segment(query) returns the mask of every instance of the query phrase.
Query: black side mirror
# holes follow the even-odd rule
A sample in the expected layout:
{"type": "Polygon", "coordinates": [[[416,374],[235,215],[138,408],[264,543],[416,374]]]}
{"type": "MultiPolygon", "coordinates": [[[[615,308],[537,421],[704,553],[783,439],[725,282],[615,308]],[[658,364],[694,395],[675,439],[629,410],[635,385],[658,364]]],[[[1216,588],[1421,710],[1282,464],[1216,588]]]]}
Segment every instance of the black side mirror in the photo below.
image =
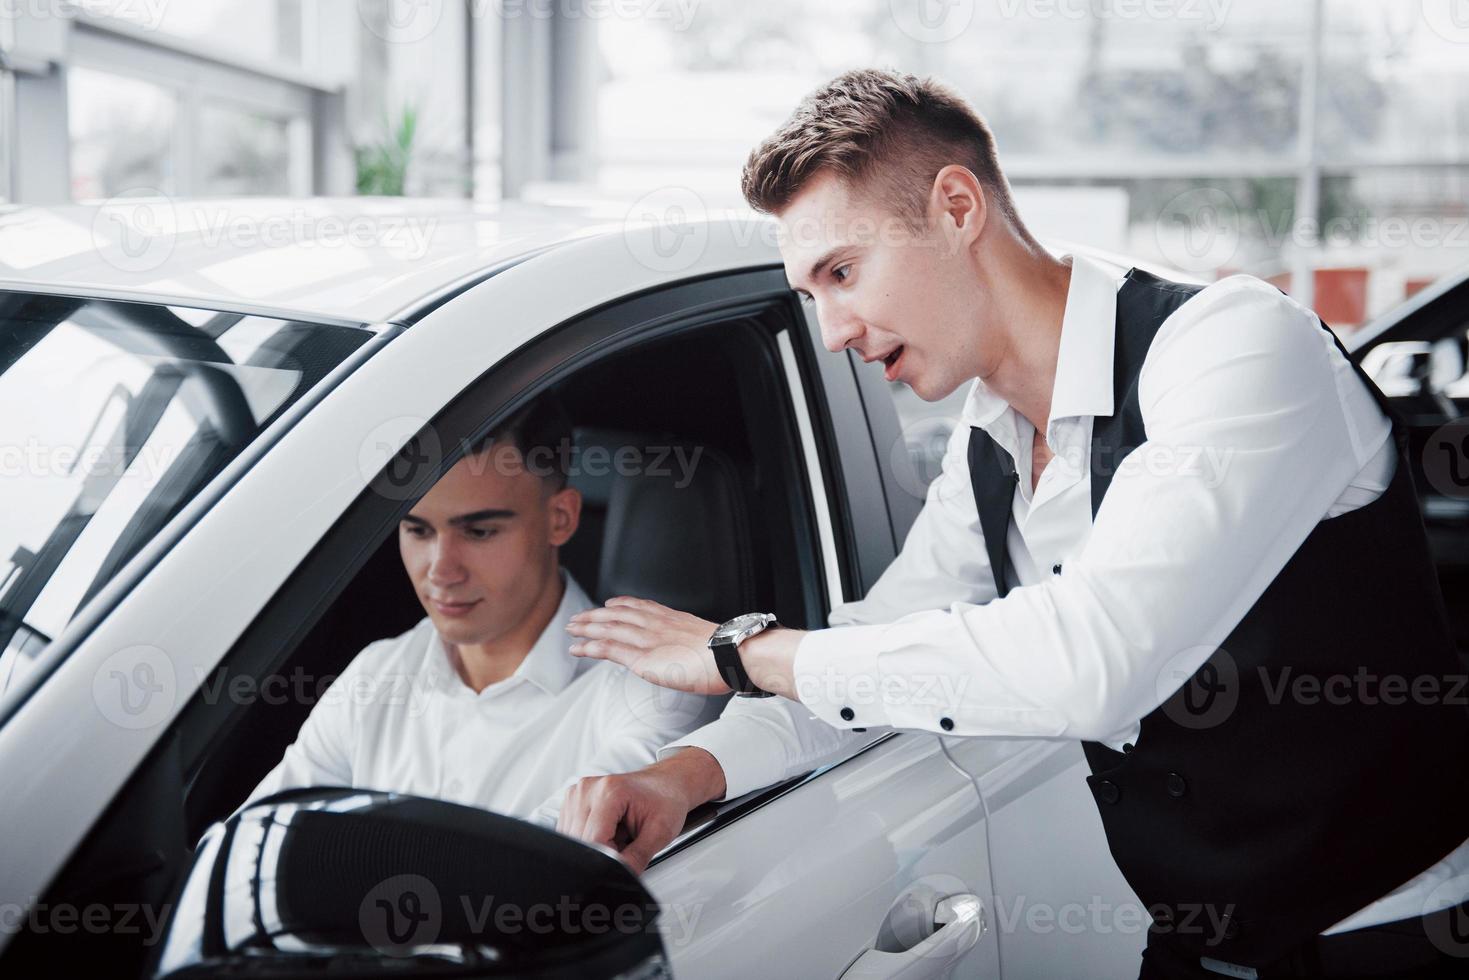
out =
{"type": "Polygon", "coordinates": [[[412,972],[414,976],[550,978],[658,978],[670,975],[657,927],[658,907],[639,880],[615,857],[533,824],[470,807],[404,795],[343,789],[311,789],[281,793],[253,805],[207,831],[179,891],[151,975],[168,980],[235,972],[264,977],[321,976],[382,977],[412,972]]]}

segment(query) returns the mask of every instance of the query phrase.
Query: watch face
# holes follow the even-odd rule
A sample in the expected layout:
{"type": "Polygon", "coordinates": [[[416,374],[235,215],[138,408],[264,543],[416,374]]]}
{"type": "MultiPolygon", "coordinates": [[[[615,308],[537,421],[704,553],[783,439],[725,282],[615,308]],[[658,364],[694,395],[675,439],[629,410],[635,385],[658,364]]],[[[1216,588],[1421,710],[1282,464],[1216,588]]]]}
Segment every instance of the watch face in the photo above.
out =
{"type": "Polygon", "coordinates": [[[714,633],[714,638],[719,639],[734,637],[747,630],[765,625],[765,615],[761,613],[750,613],[735,618],[725,623],[714,633]]]}

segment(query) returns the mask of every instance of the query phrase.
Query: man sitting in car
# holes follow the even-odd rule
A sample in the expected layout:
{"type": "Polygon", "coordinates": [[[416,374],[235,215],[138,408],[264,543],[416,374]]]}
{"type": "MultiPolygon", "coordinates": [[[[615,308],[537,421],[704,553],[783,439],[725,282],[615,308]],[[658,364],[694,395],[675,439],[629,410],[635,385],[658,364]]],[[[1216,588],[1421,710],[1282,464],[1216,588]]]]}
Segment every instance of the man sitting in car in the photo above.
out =
{"type": "Polygon", "coordinates": [[[279,763],[251,793],[252,800],[289,788],[326,784],[396,791],[469,804],[554,825],[566,787],[581,777],[627,771],[653,762],[657,749],[717,715],[718,702],[657,687],[621,666],[571,656],[568,618],[595,605],[559,563],[559,550],[578,529],[581,494],[567,483],[571,429],[562,407],[549,396],[522,409],[478,443],[401,519],[398,536],[404,565],[427,617],[398,637],[373,642],[356,656],[318,703],[279,763]]]}

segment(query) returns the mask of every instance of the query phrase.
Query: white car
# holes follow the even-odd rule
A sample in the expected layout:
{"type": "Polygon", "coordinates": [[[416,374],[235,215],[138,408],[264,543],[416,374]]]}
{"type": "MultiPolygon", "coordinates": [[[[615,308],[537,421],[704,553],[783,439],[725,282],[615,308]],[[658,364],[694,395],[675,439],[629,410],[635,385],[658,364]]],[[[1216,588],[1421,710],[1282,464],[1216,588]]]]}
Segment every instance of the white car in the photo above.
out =
{"type": "MultiPolygon", "coordinates": [[[[816,322],[787,287],[769,220],[733,216],[680,224],[624,220],[624,210],[361,199],[292,201],[255,199],[14,209],[0,216],[0,432],[5,491],[0,519],[0,814],[0,974],[71,974],[104,958],[109,976],[242,964],[272,976],[331,958],[340,976],[459,969],[455,975],[550,976],[511,954],[432,930],[413,942],[262,940],[285,901],[260,878],[278,809],[231,825],[237,843],[253,825],[259,866],[220,861],[224,820],[281,754],[325,684],[370,640],[400,632],[423,615],[397,561],[397,521],[474,436],[536,393],[554,385],[579,427],[574,481],[587,496],[585,523],[563,560],[596,597],[634,591],[716,619],[759,608],[794,626],[821,627],[832,605],[861,596],[894,556],[924,496],[881,365],[823,351],[816,322]],[[243,900],[251,922],[217,921],[243,900]]],[[[659,950],[628,976],[745,977],[1136,977],[1149,918],[1109,857],[1077,742],[878,733],[850,758],[753,796],[701,809],[640,880],[658,906],[659,950]]],[[[524,823],[495,820],[475,832],[510,836],[615,877],[604,854],[524,823]]],[[[383,795],[322,792],[288,808],[300,816],[403,804],[383,795]]],[[[416,803],[425,840],[463,807],[416,803]]],[[[355,880],[362,867],[323,854],[322,881],[355,880]]],[[[560,886],[548,857],[540,886],[560,886]]]]}

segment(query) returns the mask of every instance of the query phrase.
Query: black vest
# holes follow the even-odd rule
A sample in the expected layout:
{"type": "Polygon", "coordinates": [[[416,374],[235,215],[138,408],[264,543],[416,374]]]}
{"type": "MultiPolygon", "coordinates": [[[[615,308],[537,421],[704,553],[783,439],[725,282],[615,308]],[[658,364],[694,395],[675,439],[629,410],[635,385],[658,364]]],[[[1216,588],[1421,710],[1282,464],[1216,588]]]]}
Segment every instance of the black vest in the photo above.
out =
{"type": "MultiPolygon", "coordinates": [[[[1355,369],[1390,420],[1399,458],[1388,490],[1365,506],[1319,523],[1213,656],[1164,705],[1143,718],[1136,747],[1122,754],[1098,743],[1083,743],[1092,774],[1088,777],[1116,863],[1154,918],[1149,942],[1173,944],[1186,953],[1256,966],[1267,963],[1416,876],[1469,838],[1469,724],[1463,666],[1455,653],[1411,477],[1405,427],[1374,384],[1355,369]]],[[[1138,379],[1145,356],[1163,320],[1199,290],[1133,270],[1118,293],[1114,362],[1114,415],[1093,420],[1090,497],[1094,517],[1120,462],[1147,438],[1139,408],[1138,379]]],[[[1002,449],[980,428],[972,429],[968,458],[979,516],[1000,597],[1009,592],[1006,540],[1018,473],[1002,449]]],[[[1199,587],[1208,588],[1208,568],[1198,569],[1199,587]]]]}

